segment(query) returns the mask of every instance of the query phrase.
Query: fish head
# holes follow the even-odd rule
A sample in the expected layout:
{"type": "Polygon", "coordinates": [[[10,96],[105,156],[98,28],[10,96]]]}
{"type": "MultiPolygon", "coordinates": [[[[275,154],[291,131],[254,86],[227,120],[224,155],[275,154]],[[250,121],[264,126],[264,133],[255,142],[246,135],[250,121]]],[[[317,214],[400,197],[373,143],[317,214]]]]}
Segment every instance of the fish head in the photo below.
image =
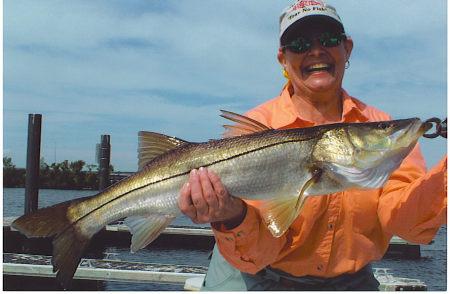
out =
{"type": "Polygon", "coordinates": [[[348,125],[347,134],[348,138],[353,148],[353,160],[357,163],[367,166],[371,165],[375,166],[400,154],[403,159],[412,149],[415,145],[418,139],[433,126],[428,122],[423,122],[417,118],[386,121],[366,123],[348,125]]]}
{"type": "Polygon", "coordinates": [[[416,118],[409,119],[363,123],[353,123],[328,129],[317,143],[314,149],[313,156],[314,165],[322,170],[321,177],[308,193],[312,195],[321,195],[325,193],[335,192],[354,188],[361,189],[374,189],[384,186],[392,174],[400,165],[403,160],[411,151],[420,137],[432,127],[431,123],[423,122],[416,118]]]}

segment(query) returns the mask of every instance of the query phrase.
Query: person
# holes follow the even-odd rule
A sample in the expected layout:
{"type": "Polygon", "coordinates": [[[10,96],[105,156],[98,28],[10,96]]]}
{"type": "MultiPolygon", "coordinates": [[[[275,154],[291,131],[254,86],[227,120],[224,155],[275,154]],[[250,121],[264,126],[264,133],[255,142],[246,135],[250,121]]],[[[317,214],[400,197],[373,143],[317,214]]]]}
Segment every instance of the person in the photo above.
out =
{"type": "MultiPolygon", "coordinates": [[[[180,192],[179,209],[195,223],[211,223],[216,239],[216,244],[202,290],[378,290],[378,281],[374,278],[370,263],[382,258],[387,249],[392,236],[397,235],[410,242],[426,244],[432,240],[441,225],[446,224],[447,192],[447,156],[427,172],[418,144],[391,177],[383,188],[365,191],[351,190],[307,199],[300,213],[284,235],[278,238],[273,237],[265,226],[258,209],[259,201],[244,201],[230,195],[218,176],[205,168],[191,171],[189,182],[185,184],[180,192]]],[[[380,121],[392,119],[389,115],[350,96],[341,86],[353,47],[353,41],[345,32],[343,24],[334,7],[320,1],[296,1],[282,12],[280,19],[280,49],[277,57],[288,80],[280,95],[247,112],[247,116],[275,129],[299,128],[331,123],[380,121]]]]}

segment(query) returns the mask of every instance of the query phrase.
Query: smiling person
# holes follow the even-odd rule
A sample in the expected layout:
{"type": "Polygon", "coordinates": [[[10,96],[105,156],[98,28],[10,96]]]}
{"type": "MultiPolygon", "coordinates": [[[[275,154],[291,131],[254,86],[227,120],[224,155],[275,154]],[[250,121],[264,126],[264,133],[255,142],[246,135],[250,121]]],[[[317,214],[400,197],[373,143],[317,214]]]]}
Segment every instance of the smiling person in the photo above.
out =
{"type": "MultiPolygon", "coordinates": [[[[202,290],[378,290],[378,281],[374,278],[370,263],[382,258],[387,249],[392,236],[397,235],[411,242],[426,244],[432,240],[441,225],[446,224],[447,192],[447,155],[428,172],[418,146],[416,146],[383,188],[365,191],[351,190],[315,197],[308,197],[299,215],[284,234],[278,238],[273,237],[265,225],[259,211],[262,202],[241,200],[229,194],[217,175],[203,168],[191,172],[189,182],[181,189],[179,204],[181,211],[195,223],[211,223],[217,241],[202,290]]],[[[346,34],[341,20],[334,8],[320,1],[298,1],[284,10],[280,17],[280,46],[278,60],[288,81],[279,96],[247,112],[247,116],[275,129],[300,128],[330,123],[379,121],[392,119],[389,115],[350,96],[342,87],[344,72],[348,67],[353,45],[352,39],[346,34]]]]}

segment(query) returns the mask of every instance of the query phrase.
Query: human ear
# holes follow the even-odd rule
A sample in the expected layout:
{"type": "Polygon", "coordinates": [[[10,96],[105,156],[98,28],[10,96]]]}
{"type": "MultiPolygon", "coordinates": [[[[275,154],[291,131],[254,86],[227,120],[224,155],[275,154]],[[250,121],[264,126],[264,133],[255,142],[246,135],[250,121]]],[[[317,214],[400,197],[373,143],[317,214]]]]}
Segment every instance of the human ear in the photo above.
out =
{"type": "Polygon", "coordinates": [[[346,52],[346,61],[348,61],[350,57],[353,47],[353,39],[352,41],[351,37],[347,37],[347,38],[344,43],[344,48],[346,52]]]}
{"type": "Polygon", "coordinates": [[[283,51],[280,49],[277,55],[277,58],[280,64],[285,68],[286,66],[286,57],[283,51]]]}

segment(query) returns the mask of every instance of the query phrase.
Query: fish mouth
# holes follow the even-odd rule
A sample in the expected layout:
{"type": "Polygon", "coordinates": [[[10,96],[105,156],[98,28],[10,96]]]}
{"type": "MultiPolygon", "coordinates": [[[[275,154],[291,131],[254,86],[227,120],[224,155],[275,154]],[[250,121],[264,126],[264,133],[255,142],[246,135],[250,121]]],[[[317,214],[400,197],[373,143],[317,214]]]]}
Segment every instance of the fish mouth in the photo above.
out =
{"type": "Polygon", "coordinates": [[[408,128],[406,128],[403,132],[399,132],[397,137],[395,141],[396,141],[396,145],[399,147],[407,147],[416,143],[416,141],[432,127],[432,124],[429,122],[423,122],[419,119],[417,118],[413,118],[408,128]]]}

